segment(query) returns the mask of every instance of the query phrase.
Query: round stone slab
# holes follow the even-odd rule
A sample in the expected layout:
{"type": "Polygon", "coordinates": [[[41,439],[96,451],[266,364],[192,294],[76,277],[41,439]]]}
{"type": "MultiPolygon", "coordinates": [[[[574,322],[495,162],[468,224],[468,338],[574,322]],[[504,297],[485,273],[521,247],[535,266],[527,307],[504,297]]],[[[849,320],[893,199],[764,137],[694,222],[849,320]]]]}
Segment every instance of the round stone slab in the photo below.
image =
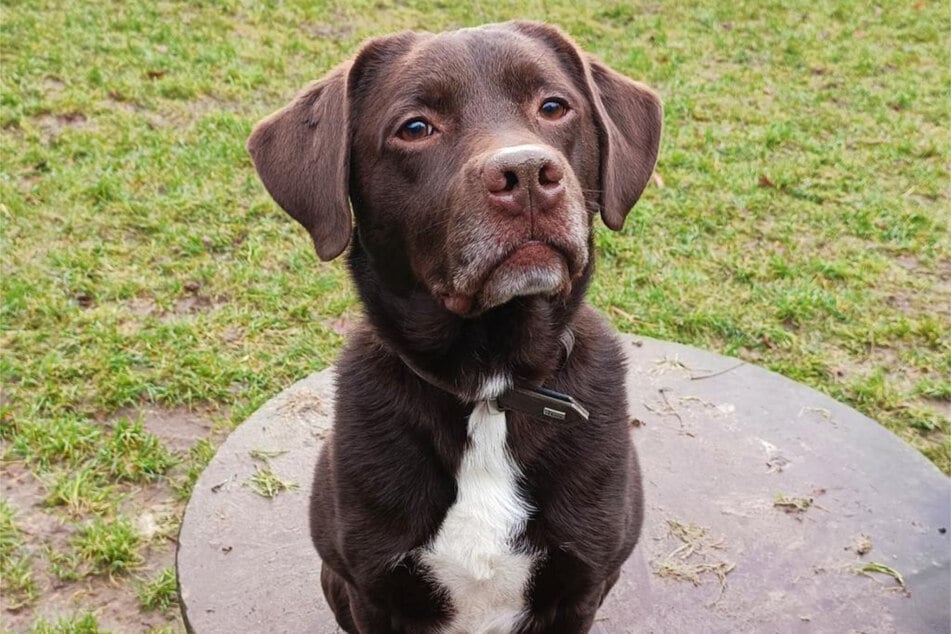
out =
{"type": "MultiPolygon", "coordinates": [[[[951,627],[951,543],[951,483],[931,463],[880,425],[826,396],[761,368],[689,347],[637,337],[623,337],[629,365],[627,380],[632,435],[641,459],[646,503],[645,525],[640,541],[600,612],[595,626],[604,632],[948,632],[951,627]]],[[[196,484],[180,531],[177,561],[181,604],[188,631],[202,634],[251,632],[322,633],[340,632],[320,591],[318,558],[310,542],[307,513],[312,474],[320,446],[331,430],[333,375],[329,369],[298,382],[267,403],[229,436],[196,484]]]]}

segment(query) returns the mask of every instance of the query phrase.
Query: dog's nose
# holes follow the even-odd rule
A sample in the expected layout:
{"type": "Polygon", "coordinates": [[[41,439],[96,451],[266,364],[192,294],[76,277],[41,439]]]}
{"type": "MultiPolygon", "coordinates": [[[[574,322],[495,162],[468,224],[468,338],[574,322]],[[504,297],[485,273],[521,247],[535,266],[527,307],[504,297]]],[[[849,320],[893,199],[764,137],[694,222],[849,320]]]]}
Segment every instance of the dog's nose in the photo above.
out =
{"type": "Polygon", "coordinates": [[[501,211],[517,215],[531,210],[537,212],[546,212],[561,202],[564,196],[565,188],[563,181],[564,169],[554,151],[539,145],[521,145],[501,149],[489,156],[483,167],[482,175],[488,194],[490,204],[501,211]]]}

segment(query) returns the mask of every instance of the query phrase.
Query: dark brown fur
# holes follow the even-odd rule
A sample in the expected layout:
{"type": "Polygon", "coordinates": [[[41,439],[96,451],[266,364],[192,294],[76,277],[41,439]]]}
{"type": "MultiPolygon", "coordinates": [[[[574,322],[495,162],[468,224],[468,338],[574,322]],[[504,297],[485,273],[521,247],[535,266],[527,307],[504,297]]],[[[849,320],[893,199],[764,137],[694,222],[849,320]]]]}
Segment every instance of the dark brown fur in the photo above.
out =
{"type": "Polygon", "coordinates": [[[316,472],[311,518],[312,536],[323,561],[322,586],[342,628],[350,632],[435,632],[450,619],[453,607],[410,553],[432,539],[456,496],[455,474],[465,449],[467,417],[487,376],[512,376],[515,385],[542,385],[570,394],[590,411],[590,421],[574,426],[552,424],[508,412],[508,447],[523,471],[522,488],[535,511],[520,542],[546,554],[536,567],[526,600],[529,610],[523,632],[584,632],[590,628],[596,611],[638,538],[642,514],[639,470],[628,435],[622,355],[612,331],[582,300],[593,269],[591,222],[598,211],[607,225],[618,230],[648,181],[656,158],[661,126],[660,102],[648,89],[617,74],[582,53],[557,29],[536,23],[511,23],[436,35],[406,33],[368,41],[354,59],[304,91],[292,104],[258,124],[248,145],[264,184],[281,206],[310,231],[320,258],[336,258],[350,241],[349,266],[366,311],[366,322],[350,339],[339,361],[334,436],[326,444],[316,472]],[[565,172],[566,193],[542,209],[526,201],[510,214],[484,190],[483,175],[499,148],[524,144],[542,147],[565,172]],[[509,257],[530,240],[546,246],[539,248],[563,270],[557,290],[511,298],[487,290],[509,257]],[[438,125],[440,136],[407,144],[394,136],[401,121],[421,113],[438,125]],[[554,123],[536,118],[537,103],[554,93],[571,104],[571,118],[554,123]],[[559,337],[567,330],[574,334],[575,347],[565,360],[559,337]],[[449,388],[442,390],[421,379],[404,361],[449,388]],[[351,240],[350,203],[357,223],[351,240]]]}

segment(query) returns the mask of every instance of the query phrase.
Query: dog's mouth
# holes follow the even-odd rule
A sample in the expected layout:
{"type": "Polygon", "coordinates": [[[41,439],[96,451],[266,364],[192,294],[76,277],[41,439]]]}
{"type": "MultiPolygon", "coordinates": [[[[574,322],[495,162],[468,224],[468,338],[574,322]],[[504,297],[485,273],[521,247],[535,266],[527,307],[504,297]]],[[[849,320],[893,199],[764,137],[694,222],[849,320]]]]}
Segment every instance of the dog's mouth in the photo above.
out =
{"type": "Polygon", "coordinates": [[[448,310],[461,316],[471,317],[505,303],[518,296],[540,295],[549,297],[570,294],[572,275],[570,269],[571,258],[560,246],[537,240],[529,240],[514,247],[506,252],[492,265],[487,267],[480,283],[475,285],[476,291],[471,293],[459,292],[444,293],[442,297],[444,305],[448,310]]]}

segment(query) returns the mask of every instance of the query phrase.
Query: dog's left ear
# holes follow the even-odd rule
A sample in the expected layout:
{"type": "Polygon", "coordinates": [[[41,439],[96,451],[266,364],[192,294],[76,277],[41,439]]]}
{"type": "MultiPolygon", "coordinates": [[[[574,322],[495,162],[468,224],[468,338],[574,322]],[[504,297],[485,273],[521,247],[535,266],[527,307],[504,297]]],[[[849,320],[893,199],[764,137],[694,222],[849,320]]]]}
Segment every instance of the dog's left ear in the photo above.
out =
{"type": "Polygon", "coordinates": [[[600,151],[600,210],[603,221],[611,229],[620,230],[629,211],[637,201],[651,177],[658,153],[662,128],[663,110],[659,97],[645,85],[631,80],[614,71],[581,50],[568,36],[553,26],[537,22],[518,21],[510,23],[515,30],[545,43],[555,51],[562,62],[575,75],[580,87],[587,92],[593,111],[594,124],[598,127],[600,151]]]}
{"type": "Polygon", "coordinates": [[[630,210],[636,203],[651,177],[657,159],[662,129],[663,111],[659,97],[646,86],[622,76],[588,55],[584,61],[592,88],[592,97],[601,128],[601,216],[606,225],[614,230],[620,230],[630,210]]]}

